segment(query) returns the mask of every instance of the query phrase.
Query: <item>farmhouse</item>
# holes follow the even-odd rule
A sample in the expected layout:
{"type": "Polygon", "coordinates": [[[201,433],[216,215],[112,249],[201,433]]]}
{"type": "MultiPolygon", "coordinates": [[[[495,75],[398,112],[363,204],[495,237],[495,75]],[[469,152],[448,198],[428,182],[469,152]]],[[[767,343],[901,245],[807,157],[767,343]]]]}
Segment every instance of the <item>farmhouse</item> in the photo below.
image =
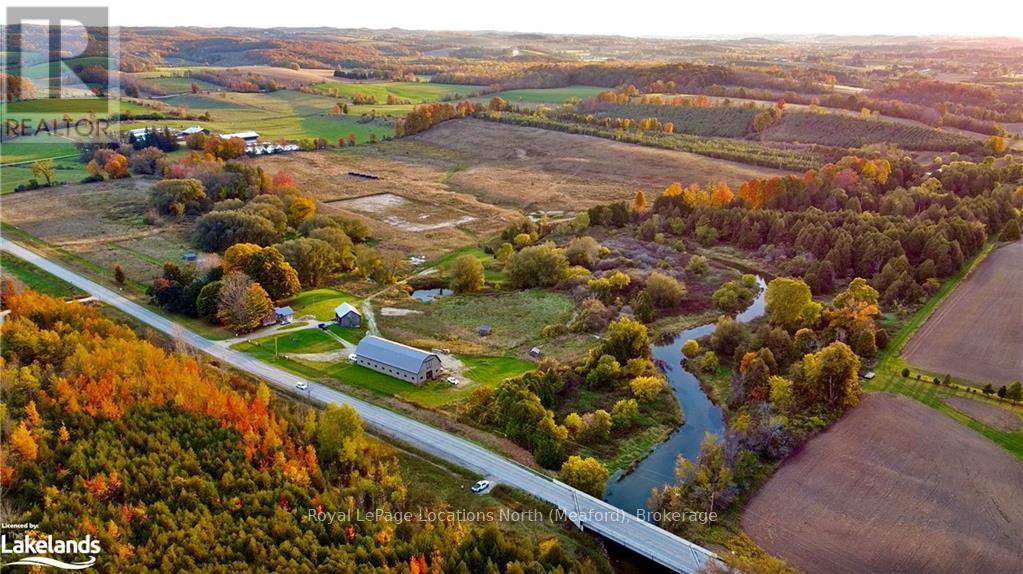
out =
{"type": "Polygon", "coordinates": [[[340,326],[345,327],[357,328],[361,326],[362,317],[360,312],[350,303],[345,302],[338,305],[335,309],[335,314],[334,319],[340,326]]]}
{"type": "Polygon", "coordinates": [[[274,307],[274,313],[278,322],[284,324],[291,323],[294,316],[294,310],[289,306],[282,307],[274,307]]]}
{"type": "Polygon", "coordinates": [[[438,377],[441,373],[442,365],[438,355],[375,336],[370,335],[363,338],[358,344],[356,350],[356,364],[360,365],[396,378],[416,384],[438,377]]]}

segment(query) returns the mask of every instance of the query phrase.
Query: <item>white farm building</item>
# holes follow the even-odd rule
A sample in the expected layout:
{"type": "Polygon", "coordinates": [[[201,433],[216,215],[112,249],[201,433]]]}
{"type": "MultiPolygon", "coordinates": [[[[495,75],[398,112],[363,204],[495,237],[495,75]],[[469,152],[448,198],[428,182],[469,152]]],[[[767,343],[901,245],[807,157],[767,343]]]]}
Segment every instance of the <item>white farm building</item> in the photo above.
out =
{"type": "Polygon", "coordinates": [[[405,381],[417,384],[440,376],[442,369],[441,361],[438,355],[375,336],[368,335],[359,342],[356,348],[356,364],[360,365],[405,381]]]}

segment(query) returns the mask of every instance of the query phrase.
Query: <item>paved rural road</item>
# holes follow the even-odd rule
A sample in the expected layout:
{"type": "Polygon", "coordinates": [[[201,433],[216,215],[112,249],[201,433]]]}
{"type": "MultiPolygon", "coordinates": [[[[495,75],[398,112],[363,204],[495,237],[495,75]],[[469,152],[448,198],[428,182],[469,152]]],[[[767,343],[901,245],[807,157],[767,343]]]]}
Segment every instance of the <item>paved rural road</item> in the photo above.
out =
{"type": "MultiPolygon", "coordinates": [[[[591,496],[536,472],[469,441],[312,381],[308,381],[307,398],[322,403],[347,403],[355,408],[369,427],[381,434],[392,437],[428,453],[527,492],[560,508],[573,522],[616,542],[677,572],[691,573],[708,561],[716,558],[713,553],[591,496]]],[[[240,352],[225,348],[126,298],[112,290],[97,284],[19,245],[0,237],[0,249],[30,263],[94,296],[99,300],[128,314],[162,332],[178,338],[217,359],[286,390],[295,392],[295,385],[301,378],[240,352]]]]}

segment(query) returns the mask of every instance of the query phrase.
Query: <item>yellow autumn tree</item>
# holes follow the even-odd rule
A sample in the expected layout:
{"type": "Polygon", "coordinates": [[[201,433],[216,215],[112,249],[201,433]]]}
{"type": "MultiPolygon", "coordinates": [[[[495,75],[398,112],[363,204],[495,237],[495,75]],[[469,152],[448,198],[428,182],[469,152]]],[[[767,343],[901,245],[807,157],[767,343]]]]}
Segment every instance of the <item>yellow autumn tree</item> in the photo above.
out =
{"type": "Polygon", "coordinates": [[[38,455],[38,446],[34,438],[26,425],[25,421],[21,421],[12,433],[10,439],[11,448],[22,458],[27,461],[35,461],[38,455]]]}
{"type": "Polygon", "coordinates": [[[34,399],[26,405],[25,410],[26,418],[28,422],[33,428],[37,428],[41,426],[42,422],[41,416],[39,415],[34,399]]]}
{"type": "Polygon", "coordinates": [[[674,182],[664,190],[663,197],[673,197],[678,196],[682,194],[682,188],[680,182],[674,182]]]}

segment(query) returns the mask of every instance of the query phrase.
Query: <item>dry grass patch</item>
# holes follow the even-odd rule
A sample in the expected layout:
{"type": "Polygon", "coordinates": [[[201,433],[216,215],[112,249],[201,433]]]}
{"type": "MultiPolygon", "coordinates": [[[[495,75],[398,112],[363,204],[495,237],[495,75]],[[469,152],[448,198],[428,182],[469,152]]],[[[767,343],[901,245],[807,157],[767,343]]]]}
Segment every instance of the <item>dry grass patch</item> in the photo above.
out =
{"type": "Polygon", "coordinates": [[[411,138],[414,142],[446,151],[453,160],[467,163],[466,169],[452,174],[451,183],[487,202],[530,209],[573,211],[594,205],[621,199],[631,199],[637,190],[658,193],[676,180],[686,183],[723,180],[734,186],[751,178],[788,173],[778,170],[753,166],[686,153],[639,146],[599,138],[469,119],[446,122],[411,138]]]}
{"type": "Polygon", "coordinates": [[[515,211],[481,202],[472,196],[454,191],[447,185],[448,167],[413,157],[388,157],[375,148],[361,148],[285,155],[249,160],[271,173],[284,170],[291,174],[300,188],[319,199],[322,212],[356,217],[366,222],[375,236],[383,241],[383,247],[396,247],[408,252],[430,256],[435,256],[489,237],[520,216],[515,211]],[[350,171],[375,175],[380,179],[370,179],[349,175],[350,171]]]}

